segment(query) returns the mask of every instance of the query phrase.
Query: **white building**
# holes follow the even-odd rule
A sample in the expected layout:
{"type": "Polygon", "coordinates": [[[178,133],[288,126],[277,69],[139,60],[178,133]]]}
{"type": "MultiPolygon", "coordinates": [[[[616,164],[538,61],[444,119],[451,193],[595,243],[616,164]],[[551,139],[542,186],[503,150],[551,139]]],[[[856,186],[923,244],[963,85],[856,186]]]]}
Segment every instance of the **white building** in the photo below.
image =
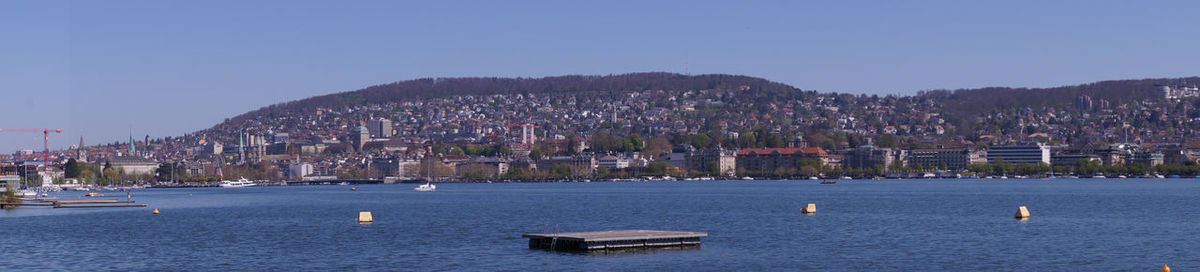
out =
{"type": "Polygon", "coordinates": [[[612,155],[606,155],[598,159],[598,165],[605,168],[610,169],[622,169],[630,167],[630,160],[625,158],[612,155]]]}
{"type": "Polygon", "coordinates": [[[300,180],[304,177],[310,175],[314,173],[314,168],[312,164],[308,163],[291,163],[288,168],[288,175],[291,179],[296,180],[300,180]]]}

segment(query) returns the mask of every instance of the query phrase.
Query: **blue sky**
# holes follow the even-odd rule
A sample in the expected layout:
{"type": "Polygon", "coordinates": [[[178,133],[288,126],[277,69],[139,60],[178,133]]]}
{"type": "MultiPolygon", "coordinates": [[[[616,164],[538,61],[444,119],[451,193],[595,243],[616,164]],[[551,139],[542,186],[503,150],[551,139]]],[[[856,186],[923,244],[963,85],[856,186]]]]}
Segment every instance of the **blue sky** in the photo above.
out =
{"type": "MultiPolygon", "coordinates": [[[[64,148],[83,137],[90,144],[126,141],[131,130],[136,138],[172,136],[207,128],[231,116],[270,104],[412,78],[467,76],[537,77],[570,74],[607,74],[651,71],[744,74],[786,83],[803,89],[870,94],[912,94],[919,90],[992,86],[1049,87],[1112,79],[1200,76],[1200,39],[1195,18],[1200,1],[494,1],[50,1],[0,1],[0,128],[49,127],[67,130],[51,138],[53,148],[64,148]]],[[[0,152],[41,148],[41,138],[36,134],[0,133],[0,152]]]]}

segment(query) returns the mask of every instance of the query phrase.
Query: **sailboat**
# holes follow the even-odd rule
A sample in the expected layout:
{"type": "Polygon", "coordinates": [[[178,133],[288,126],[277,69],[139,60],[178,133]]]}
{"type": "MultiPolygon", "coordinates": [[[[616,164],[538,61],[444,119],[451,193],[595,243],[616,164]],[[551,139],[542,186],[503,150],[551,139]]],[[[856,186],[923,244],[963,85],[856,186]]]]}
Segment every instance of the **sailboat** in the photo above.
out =
{"type": "Polygon", "coordinates": [[[420,185],[417,187],[413,189],[416,191],[434,191],[436,188],[436,186],[432,184],[427,181],[427,183],[425,184],[420,185]]]}
{"type": "Polygon", "coordinates": [[[437,187],[431,183],[433,175],[432,170],[432,160],[430,160],[427,169],[427,174],[426,183],[418,186],[413,190],[418,191],[424,191],[422,192],[430,191],[434,191],[437,187]]]}

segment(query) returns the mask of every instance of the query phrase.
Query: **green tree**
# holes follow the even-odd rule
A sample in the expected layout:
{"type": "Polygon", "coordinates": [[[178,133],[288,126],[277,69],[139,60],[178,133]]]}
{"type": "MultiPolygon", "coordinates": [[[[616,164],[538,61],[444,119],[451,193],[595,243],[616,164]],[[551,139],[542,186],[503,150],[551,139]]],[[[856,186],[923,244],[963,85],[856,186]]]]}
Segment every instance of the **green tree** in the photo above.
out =
{"type": "Polygon", "coordinates": [[[712,143],[711,138],[707,134],[702,133],[698,134],[692,135],[690,143],[697,148],[702,148],[709,147],[712,143]]]}
{"type": "Polygon", "coordinates": [[[721,175],[719,162],[715,161],[708,161],[705,166],[706,174],[712,176],[717,176],[721,175]]]}
{"type": "Polygon", "coordinates": [[[572,170],[570,166],[566,164],[560,163],[558,164],[554,164],[551,168],[551,173],[559,177],[567,177],[572,176],[572,170]]]}
{"type": "Polygon", "coordinates": [[[68,160],[64,167],[64,174],[65,178],[78,178],[80,174],[81,170],[81,165],[76,161],[77,160],[73,158],[68,160]]]}
{"type": "Polygon", "coordinates": [[[595,172],[595,176],[600,178],[604,178],[608,177],[610,173],[608,169],[605,167],[598,167],[595,172]]]}
{"type": "Polygon", "coordinates": [[[502,177],[509,179],[521,180],[527,178],[529,175],[525,168],[513,167],[514,168],[509,168],[507,172],[502,177]]]}
{"type": "Polygon", "coordinates": [[[667,172],[666,171],[669,166],[666,162],[651,162],[648,166],[648,174],[653,175],[663,175],[667,172]]]}
{"type": "MultiPolygon", "coordinates": [[[[114,168],[110,167],[106,167],[102,172],[101,183],[104,185],[113,185],[118,183],[121,177],[119,173],[114,168]]],[[[110,166],[110,165],[106,163],[106,166],[110,166]]]]}

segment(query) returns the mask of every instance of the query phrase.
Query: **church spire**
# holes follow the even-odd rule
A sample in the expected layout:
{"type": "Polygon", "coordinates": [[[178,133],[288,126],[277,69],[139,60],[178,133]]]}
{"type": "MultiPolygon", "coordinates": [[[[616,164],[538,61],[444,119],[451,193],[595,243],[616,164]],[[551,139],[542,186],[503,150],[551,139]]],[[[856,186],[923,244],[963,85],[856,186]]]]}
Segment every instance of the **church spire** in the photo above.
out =
{"type": "Polygon", "coordinates": [[[84,141],[82,136],[80,136],[79,144],[78,145],[76,149],[76,158],[78,162],[87,162],[87,153],[85,147],[84,141]]]}
{"type": "Polygon", "coordinates": [[[132,131],[130,131],[129,138],[129,145],[128,150],[129,156],[134,156],[136,151],[135,142],[134,144],[134,139],[132,136],[132,131]]]}

